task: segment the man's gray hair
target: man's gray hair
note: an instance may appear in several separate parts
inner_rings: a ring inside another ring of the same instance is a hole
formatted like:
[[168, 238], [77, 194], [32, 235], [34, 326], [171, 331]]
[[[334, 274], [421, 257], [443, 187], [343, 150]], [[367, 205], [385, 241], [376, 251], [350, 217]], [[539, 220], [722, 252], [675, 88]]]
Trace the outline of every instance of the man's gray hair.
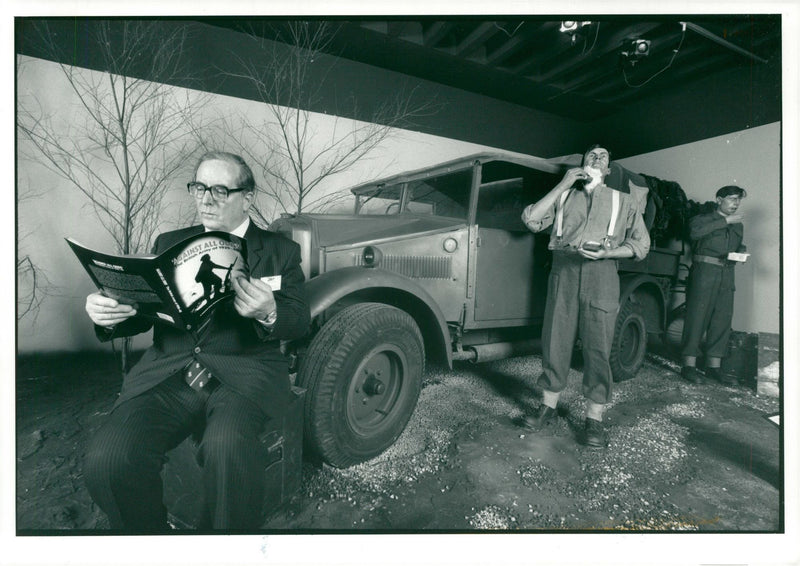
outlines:
[[211, 151], [202, 155], [199, 160], [195, 169], [195, 175], [201, 164], [207, 161], [214, 160], [219, 160], [228, 162], [239, 166], [240, 170], [240, 174], [237, 180], [237, 188], [242, 188], [248, 191], [255, 191], [255, 183], [253, 174], [250, 168], [241, 156], [229, 152], [219, 151]]

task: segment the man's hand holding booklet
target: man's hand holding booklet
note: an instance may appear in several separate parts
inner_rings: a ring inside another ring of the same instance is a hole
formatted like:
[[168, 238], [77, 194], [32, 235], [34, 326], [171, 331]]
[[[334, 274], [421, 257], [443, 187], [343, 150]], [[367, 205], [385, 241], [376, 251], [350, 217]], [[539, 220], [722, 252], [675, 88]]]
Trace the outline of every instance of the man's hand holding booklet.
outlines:
[[[125, 304], [136, 304], [137, 316], [149, 317], [183, 328], [196, 327], [218, 303], [234, 297], [233, 280], [239, 277], [247, 277], [249, 272], [246, 260], [246, 241], [230, 233], [210, 230], [188, 238], [176, 244], [157, 256], [122, 256], [103, 253], [88, 248], [69, 238], [68, 243], [96, 285], [105, 295]], [[276, 281], [268, 282], [273, 291], [280, 289], [280, 276]]]

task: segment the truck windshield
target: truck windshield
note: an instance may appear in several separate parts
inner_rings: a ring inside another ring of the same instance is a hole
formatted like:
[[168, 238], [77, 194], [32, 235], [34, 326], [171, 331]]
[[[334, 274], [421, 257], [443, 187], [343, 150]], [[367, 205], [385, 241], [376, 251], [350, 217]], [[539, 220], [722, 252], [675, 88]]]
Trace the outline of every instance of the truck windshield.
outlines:
[[403, 184], [396, 185], [378, 185], [373, 188], [364, 189], [356, 194], [356, 214], [368, 215], [381, 214], [395, 214], [399, 211], [402, 194]]
[[404, 212], [416, 214], [442, 216], [463, 220], [467, 218], [471, 178], [471, 169], [466, 169], [458, 172], [392, 185], [380, 185], [360, 190], [356, 195], [356, 214], [369, 214], [392, 215]]

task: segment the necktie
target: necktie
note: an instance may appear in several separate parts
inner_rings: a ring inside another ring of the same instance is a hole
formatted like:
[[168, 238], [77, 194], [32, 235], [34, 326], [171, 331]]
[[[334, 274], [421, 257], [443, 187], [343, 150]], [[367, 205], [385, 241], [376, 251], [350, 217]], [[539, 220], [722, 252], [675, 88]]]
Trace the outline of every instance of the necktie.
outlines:
[[209, 370], [201, 364], [193, 360], [186, 369], [184, 379], [188, 385], [197, 391], [203, 391], [207, 384], [213, 377]]

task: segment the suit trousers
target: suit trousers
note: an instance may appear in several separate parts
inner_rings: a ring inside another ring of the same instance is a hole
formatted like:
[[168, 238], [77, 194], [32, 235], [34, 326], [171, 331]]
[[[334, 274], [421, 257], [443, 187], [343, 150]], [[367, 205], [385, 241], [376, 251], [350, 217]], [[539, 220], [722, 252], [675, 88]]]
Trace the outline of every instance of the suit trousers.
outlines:
[[584, 397], [600, 404], [610, 403], [612, 392], [612, 375], [609, 361], [619, 303], [619, 279], [616, 260], [587, 260], [576, 254], [554, 252], [553, 265], [549, 278], [542, 336], [543, 360], [543, 372], [537, 383], [546, 390], [560, 393], [566, 386], [573, 352], [577, 335], [581, 339], [584, 361], [582, 391]]
[[203, 469], [204, 497], [202, 529], [251, 530], [260, 527], [264, 487], [263, 471], [267, 460], [266, 448], [259, 440], [268, 418], [256, 404], [220, 383], [210, 391], [196, 391], [187, 385], [181, 374], [175, 374], [151, 389], [118, 405], [89, 443], [84, 473], [86, 484], [93, 499], [108, 516], [113, 529], [146, 533], [169, 531], [163, 496], [162, 470], [166, 460], [165, 454], [189, 436], [201, 434], [198, 453], [199, 463]]
[[686, 306], [686, 313], [682, 338], [682, 357], [698, 357], [701, 353], [701, 343], [705, 333], [705, 357], [721, 358], [725, 356], [731, 331], [733, 312], [735, 286], [733, 265], [721, 266], [696, 261], [691, 268], [687, 287]]

